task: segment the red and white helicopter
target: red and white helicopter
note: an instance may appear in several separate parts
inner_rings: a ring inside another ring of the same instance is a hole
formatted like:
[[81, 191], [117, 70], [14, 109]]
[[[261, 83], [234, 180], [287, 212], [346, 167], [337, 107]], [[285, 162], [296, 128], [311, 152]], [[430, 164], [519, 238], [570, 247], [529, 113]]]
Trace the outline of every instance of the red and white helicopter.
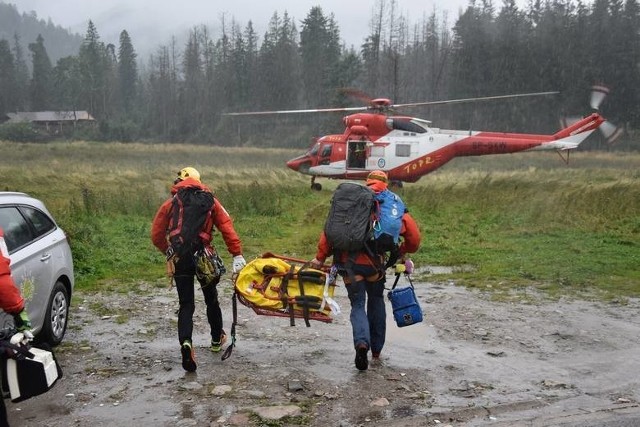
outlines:
[[[456, 157], [501, 154], [530, 151], [554, 150], [562, 155], [566, 151], [568, 161], [568, 153], [579, 145], [599, 127], [610, 141], [622, 132], [602, 117], [597, 111], [566, 126], [555, 134], [548, 135], [461, 130], [448, 130], [430, 127], [431, 121], [407, 116], [393, 116], [385, 114], [391, 109], [420, 106], [460, 103], [557, 94], [559, 92], [540, 92], [510, 95], [400, 104], [392, 104], [388, 98], [372, 99], [367, 107], [356, 107], [298, 110], [228, 113], [229, 116], [328, 112], [343, 111], [368, 111], [349, 115], [342, 118], [346, 129], [342, 134], [328, 135], [317, 139], [306, 153], [287, 162], [287, 166], [293, 170], [311, 176], [311, 189], [321, 190], [322, 186], [314, 181], [318, 177], [337, 179], [365, 179], [371, 170], [385, 170], [391, 181], [401, 185], [402, 182], [415, 182], [424, 175], [434, 171]], [[593, 86], [591, 106], [596, 111], [608, 92], [605, 86]]]

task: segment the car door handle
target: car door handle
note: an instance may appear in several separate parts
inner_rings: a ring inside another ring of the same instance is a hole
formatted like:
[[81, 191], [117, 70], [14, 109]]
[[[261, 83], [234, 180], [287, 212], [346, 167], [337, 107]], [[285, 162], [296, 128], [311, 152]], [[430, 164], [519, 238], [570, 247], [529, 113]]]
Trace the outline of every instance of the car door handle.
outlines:
[[50, 253], [46, 253], [45, 255], [44, 253], [40, 259], [41, 262], [44, 262], [50, 259], [51, 258], [51, 254]]

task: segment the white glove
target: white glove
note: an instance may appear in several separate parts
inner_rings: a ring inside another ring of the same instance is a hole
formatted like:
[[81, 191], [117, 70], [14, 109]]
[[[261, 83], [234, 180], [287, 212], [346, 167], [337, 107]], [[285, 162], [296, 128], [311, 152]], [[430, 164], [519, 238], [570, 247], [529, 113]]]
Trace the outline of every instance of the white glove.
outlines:
[[24, 330], [26, 331], [18, 332], [10, 338], [10, 343], [16, 345], [21, 344], [26, 345], [34, 340], [34, 336], [30, 330]]
[[233, 257], [233, 264], [232, 262], [233, 273], [237, 273], [238, 272], [246, 265], [246, 261], [242, 255], [238, 255]]
[[24, 336], [24, 340], [28, 343], [28, 342], [32, 342], [34, 339], [35, 338], [31, 330], [27, 330], [23, 331]]

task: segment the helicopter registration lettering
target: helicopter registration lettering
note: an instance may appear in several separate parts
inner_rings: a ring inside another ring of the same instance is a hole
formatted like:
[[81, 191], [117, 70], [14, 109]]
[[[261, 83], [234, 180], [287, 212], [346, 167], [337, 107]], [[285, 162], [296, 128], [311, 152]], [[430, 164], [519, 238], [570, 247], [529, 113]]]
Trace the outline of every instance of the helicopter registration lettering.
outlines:
[[506, 151], [507, 147], [507, 143], [502, 141], [483, 142], [477, 141], [472, 143], [472, 148], [476, 150], [480, 150], [501, 151]]
[[408, 173], [416, 171], [426, 166], [427, 165], [434, 163], [434, 161], [431, 157], [427, 156], [419, 159], [410, 163], [405, 166], [404, 165], [404, 169], [405, 173]]

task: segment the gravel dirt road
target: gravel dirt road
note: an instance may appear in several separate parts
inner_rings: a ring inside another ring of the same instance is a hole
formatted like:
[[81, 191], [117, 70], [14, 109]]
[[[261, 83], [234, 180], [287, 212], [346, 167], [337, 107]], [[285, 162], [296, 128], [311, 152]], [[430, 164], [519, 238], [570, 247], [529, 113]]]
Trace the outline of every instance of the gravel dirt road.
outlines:
[[[640, 301], [592, 302], [581, 300], [547, 301], [533, 291], [521, 289], [512, 302], [492, 301], [492, 295], [445, 283], [415, 283], [426, 319], [423, 323], [399, 329], [393, 322], [388, 304], [388, 339], [380, 361], [362, 373], [355, 369], [348, 312], [349, 304], [343, 286], [335, 292], [343, 313], [330, 324], [315, 322], [308, 329], [301, 319], [291, 328], [288, 319], [255, 315], [249, 308], [239, 305], [238, 343], [231, 357], [225, 361], [207, 351], [208, 332], [201, 295], [197, 301], [194, 338], [198, 365], [196, 373], [186, 373], [181, 367], [176, 328], [177, 296], [174, 289], [143, 284], [133, 293], [76, 294], [67, 336], [56, 352], [65, 374], [51, 392], [18, 404], [7, 401], [11, 427], [41, 426], [318, 426], [535, 426], [640, 425], [640, 317]], [[221, 283], [222, 303], [227, 332], [231, 323], [231, 283]]]

